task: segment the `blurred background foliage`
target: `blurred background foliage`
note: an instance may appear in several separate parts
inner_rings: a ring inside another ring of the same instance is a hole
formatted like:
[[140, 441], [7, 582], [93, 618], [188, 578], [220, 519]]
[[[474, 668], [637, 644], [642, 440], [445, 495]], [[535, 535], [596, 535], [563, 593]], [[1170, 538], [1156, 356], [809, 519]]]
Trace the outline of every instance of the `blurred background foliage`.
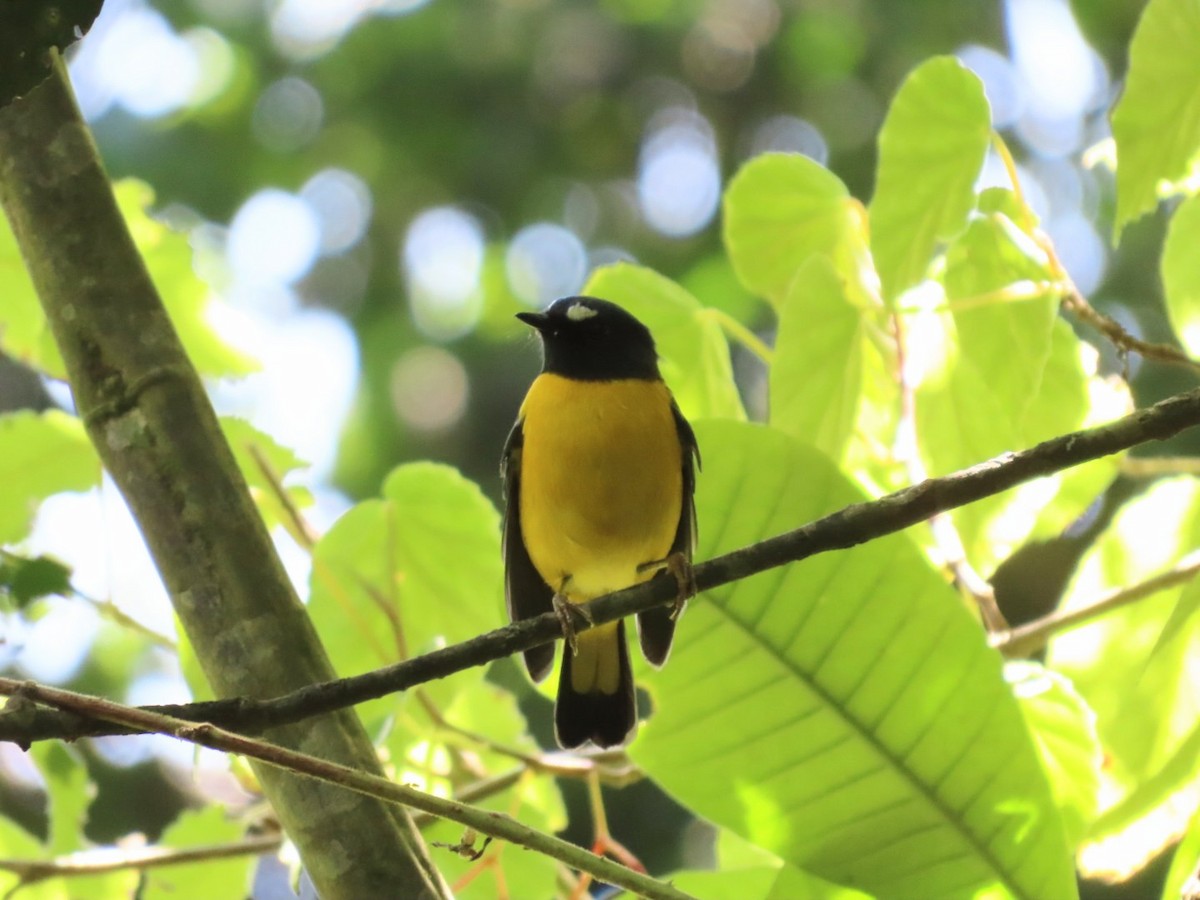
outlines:
[[[72, 78], [112, 176], [148, 182], [158, 216], [189, 236], [199, 273], [221, 300], [208, 309], [222, 335], [261, 362], [261, 373], [211, 384], [220, 411], [244, 416], [310, 464], [297, 489], [311, 492], [313, 522], [322, 530], [354, 500], [379, 494], [386, 474], [401, 461], [431, 459], [452, 463], [496, 499], [498, 455], [538, 353], [511, 314], [579, 290], [596, 265], [627, 258], [656, 269], [751, 328], [768, 328], [768, 308], [739, 285], [720, 246], [719, 202], [723, 188], [744, 161], [766, 150], [801, 151], [831, 168], [864, 203], [871, 196], [877, 132], [889, 99], [906, 73], [931, 54], [955, 53], [984, 80], [995, 124], [1018, 154], [1022, 186], [1082, 292], [1139, 337], [1168, 340], [1155, 269], [1164, 218], [1151, 216], [1128, 228], [1118, 249], [1108, 243], [1114, 192], [1109, 168], [1081, 164], [1082, 153], [1104, 140], [1141, 0], [608, 0], [597, 2], [554, 0], [108, 0], [91, 33], [70, 55]], [[33, 677], [140, 702], [181, 698], [182, 680], [163, 655], [128, 653], [134, 639], [89, 603], [69, 603], [14, 626], [0, 659]], [[170, 616], [149, 563], [115, 545], [137, 541], [111, 486], [87, 501], [58, 497], [44, 505], [30, 547], [73, 559], [76, 586], [93, 597], [120, 597], [121, 613], [155, 634], [172, 635]], [[92, 763], [102, 794], [88, 834], [100, 841], [167, 823], [194, 792], [191, 751], [151, 739], [98, 742]], [[0, 370], [0, 409], [40, 408], [65, 399], [59, 387], [7, 363]], [[1184, 387], [1183, 373], [1129, 362], [1141, 403]], [[21, 778], [0, 782], [0, 803], [35, 823], [40, 814]], [[762, 375], [736, 351], [734, 361], [752, 418], [762, 414]], [[1053, 560], [998, 576], [1052, 582]], [[2, 748], [0, 765], [19, 775], [21, 756]], [[1004, 182], [999, 160], [989, 159], [983, 179]], [[303, 583], [306, 559], [297, 551], [287, 560]], [[178, 791], [156, 790], [160, 776]], [[79, 547], [97, 545], [90, 563]]]

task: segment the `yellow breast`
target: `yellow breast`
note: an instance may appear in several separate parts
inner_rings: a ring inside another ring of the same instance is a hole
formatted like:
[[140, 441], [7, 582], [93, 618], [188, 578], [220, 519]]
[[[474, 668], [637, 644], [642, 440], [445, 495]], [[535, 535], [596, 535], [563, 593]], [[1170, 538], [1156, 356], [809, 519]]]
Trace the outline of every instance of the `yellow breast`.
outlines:
[[671, 409], [670, 393], [662, 382], [642, 380], [578, 381], [545, 372], [534, 381], [522, 407], [524, 438], [520, 467], [520, 515], [524, 542], [535, 567], [547, 583], [573, 600], [584, 600], [649, 579], [654, 572], [637, 572], [639, 565], [667, 557], [680, 519], [682, 502], [682, 450]]

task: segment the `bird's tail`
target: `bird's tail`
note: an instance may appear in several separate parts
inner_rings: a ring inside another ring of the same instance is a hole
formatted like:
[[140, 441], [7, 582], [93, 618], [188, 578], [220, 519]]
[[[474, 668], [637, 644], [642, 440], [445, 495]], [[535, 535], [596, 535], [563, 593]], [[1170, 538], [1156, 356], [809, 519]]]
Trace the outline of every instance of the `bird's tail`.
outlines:
[[576, 655], [565, 647], [555, 708], [555, 729], [558, 742], [564, 748], [574, 748], [589, 740], [601, 748], [622, 744], [633, 730], [637, 721], [636, 700], [623, 620], [600, 626], [578, 634]]

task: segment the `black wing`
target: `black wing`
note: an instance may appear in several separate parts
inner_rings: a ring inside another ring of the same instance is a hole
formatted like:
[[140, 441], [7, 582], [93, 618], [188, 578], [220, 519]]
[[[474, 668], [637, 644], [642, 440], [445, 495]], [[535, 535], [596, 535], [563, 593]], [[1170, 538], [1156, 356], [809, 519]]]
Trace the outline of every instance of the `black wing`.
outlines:
[[[700, 463], [699, 449], [693, 430], [673, 400], [671, 408], [682, 450], [682, 498], [680, 519], [670, 553], [683, 555], [687, 562], [691, 563], [697, 535], [697, 525], [694, 499], [696, 471]], [[673, 618], [674, 610], [668, 606], [660, 606], [638, 614], [640, 644], [645, 658], [654, 665], [661, 666], [669, 654], [677, 619]]]
[[[520, 475], [523, 432], [522, 421], [518, 420], [507, 438], [501, 463], [501, 470], [505, 499], [505, 510], [502, 533], [503, 556], [505, 565], [505, 589], [506, 605], [510, 619], [514, 622], [552, 611], [553, 590], [543, 580], [531, 561], [524, 543], [520, 522]], [[539, 681], [547, 675], [553, 665], [555, 645], [551, 643], [524, 651], [526, 667], [534, 680]]]

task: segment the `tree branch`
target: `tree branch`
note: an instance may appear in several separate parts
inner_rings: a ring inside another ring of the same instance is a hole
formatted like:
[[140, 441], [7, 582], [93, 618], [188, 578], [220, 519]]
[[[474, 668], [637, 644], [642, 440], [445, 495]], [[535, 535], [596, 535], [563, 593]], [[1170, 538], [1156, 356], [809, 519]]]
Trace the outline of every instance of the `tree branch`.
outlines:
[[456, 822], [481, 833], [547, 855], [606, 883], [618, 886], [650, 900], [696, 900], [686, 893], [567, 842], [531, 828], [502, 813], [481, 810], [467, 804], [425, 793], [382, 777], [262, 741], [252, 739], [206, 724], [200, 724], [28, 681], [0, 678], [0, 693], [56, 707], [145, 732], [164, 734], [201, 746], [254, 759], [269, 766], [304, 775], [371, 797]]
[[[1025, 482], [1154, 440], [1163, 440], [1200, 423], [1200, 393], [1199, 389], [1177, 395], [1102, 426], [1057, 437], [1024, 451], [1007, 454], [944, 477], [931, 479], [874, 501], [856, 504], [794, 530], [695, 566], [696, 585], [703, 591], [820, 553], [854, 546], [927, 520], [934, 515], [1001, 492]], [[196, 721], [211, 721], [233, 730], [252, 733], [390, 694], [561, 638], [561, 626], [555, 614], [548, 613], [400, 663], [348, 678], [312, 685], [271, 700], [238, 699], [172, 706], [147, 707], [145, 711]], [[45, 711], [24, 702], [0, 714], [0, 739], [27, 746], [31, 741], [130, 732], [72, 714]], [[675, 600], [677, 588], [673, 578], [660, 578], [592, 601], [587, 606], [595, 626]]]
[[1190, 581], [1200, 574], [1200, 553], [1190, 553], [1174, 567], [1137, 584], [1117, 589], [1081, 606], [1055, 611], [1007, 631], [991, 635], [991, 646], [1010, 658], [1024, 657], [1040, 650], [1051, 636], [1088, 623], [1110, 611], [1151, 596], [1161, 591]]
[[[76, 105], [61, 58], [53, 51], [51, 76], [25, 96], [0, 109], [0, 199], [68, 373], [76, 406], [99, 456], [129, 504], [209, 683], [218, 697], [276, 696], [335, 676], [325, 652], [286, 575], [218, 423], [199, 376], [191, 364], [120, 213], [91, 134]], [[292, 778], [274, 768], [258, 773], [264, 789], [321, 896], [329, 900], [395, 895], [423, 898], [446, 897], [450, 891], [430, 861], [418, 833], [404, 810]], [[373, 747], [358, 718], [348, 711], [273, 733], [271, 739], [370, 771], [382, 771]]]

